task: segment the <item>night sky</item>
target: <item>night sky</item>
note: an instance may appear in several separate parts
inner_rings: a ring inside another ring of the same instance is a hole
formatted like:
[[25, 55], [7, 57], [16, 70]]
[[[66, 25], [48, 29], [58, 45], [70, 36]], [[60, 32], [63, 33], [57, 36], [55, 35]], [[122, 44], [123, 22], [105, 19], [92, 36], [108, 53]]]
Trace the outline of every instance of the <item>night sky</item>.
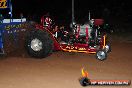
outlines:
[[[31, 15], [35, 15], [40, 16], [46, 13], [46, 12], [50, 12], [51, 15], [58, 19], [63, 19], [67, 20], [67, 19], [71, 18], [71, 10], [72, 0], [12, 0], [13, 9], [13, 13], [16, 17], [17, 15], [18, 14], [23, 13], [25, 16], [26, 18], [29, 14]], [[87, 17], [88, 15], [88, 11], [90, 10], [92, 14], [93, 17], [96, 18], [101, 17], [104, 10], [106, 7], [109, 11], [111, 16], [116, 16], [117, 14], [117, 17], [126, 16], [130, 16], [131, 18], [132, 13], [130, 12], [132, 12], [130, 0], [123, 0], [125, 1], [119, 0], [74, 0], [75, 2], [75, 18], [82, 19], [80, 18]]]

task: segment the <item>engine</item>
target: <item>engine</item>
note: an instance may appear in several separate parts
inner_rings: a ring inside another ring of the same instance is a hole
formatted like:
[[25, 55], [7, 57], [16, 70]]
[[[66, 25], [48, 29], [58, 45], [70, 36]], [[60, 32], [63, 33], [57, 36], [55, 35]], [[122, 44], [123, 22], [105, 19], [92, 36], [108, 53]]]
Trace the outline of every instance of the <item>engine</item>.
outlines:
[[89, 24], [86, 24], [82, 25], [77, 25], [77, 31], [79, 34], [77, 35], [82, 36], [86, 36], [86, 28], [88, 28], [88, 37], [91, 38], [91, 35], [92, 29]]

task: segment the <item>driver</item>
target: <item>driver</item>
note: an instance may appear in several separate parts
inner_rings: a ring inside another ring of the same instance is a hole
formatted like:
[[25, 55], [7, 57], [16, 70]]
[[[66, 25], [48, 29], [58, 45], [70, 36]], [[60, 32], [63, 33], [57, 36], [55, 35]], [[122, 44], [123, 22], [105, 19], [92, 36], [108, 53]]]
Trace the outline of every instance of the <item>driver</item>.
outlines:
[[52, 23], [52, 18], [51, 20], [50, 16], [48, 12], [45, 16], [44, 25], [45, 27], [50, 28]]

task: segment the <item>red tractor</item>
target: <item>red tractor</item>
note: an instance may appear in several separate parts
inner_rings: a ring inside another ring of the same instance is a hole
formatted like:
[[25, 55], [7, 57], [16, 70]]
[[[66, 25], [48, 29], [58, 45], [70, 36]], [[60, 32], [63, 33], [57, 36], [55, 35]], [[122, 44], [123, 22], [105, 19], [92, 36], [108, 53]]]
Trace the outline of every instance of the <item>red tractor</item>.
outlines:
[[26, 48], [28, 52], [28, 54], [34, 57], [41, 58], [43, 58], [49, 56], [52, 52], [53, 51], [58, 51], [58, 50], [66, 52], [75, 52], [86, 53], [95, 54], [97, 59], [103, 61], [101, 60], [105, 60], [107, 57], [107, 53], [111, 51], [111, 47], [109, 42], [107, 39], [107, 35], [104, 31], [103, 33], [103, 28], [104, 20], [102, 19], [89, 19], [88, 23], [82, 25], [80, 24], [73, 24], [72, 27], [73, 31], [72, 32], [65, 30], [65, 27], [63, 27], [53, 26], [52, 23], [48, 25], [51, 25], [49, 26], [45, 26], [45, 21], [46, 17], [44, 15], [41, 19], [41, 24], [37, 24], [35, 29], [30, 31], [26, 38]]

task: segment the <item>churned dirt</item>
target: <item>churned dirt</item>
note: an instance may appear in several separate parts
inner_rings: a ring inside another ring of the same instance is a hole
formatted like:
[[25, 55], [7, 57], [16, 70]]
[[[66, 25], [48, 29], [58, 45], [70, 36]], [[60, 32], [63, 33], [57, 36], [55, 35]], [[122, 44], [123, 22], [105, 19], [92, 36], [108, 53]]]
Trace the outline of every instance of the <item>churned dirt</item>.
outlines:
[[[108, 54], [108, 56], [107, 60], [103, 61], [96, 60], [94, 54], [76, 53], [71, 53], [59, 51], [57, 52], [53, 52], [53, 54], [45, 58], [41, 59], [36, 59], [29, 56], [28, 56], [23, 48], [12, 50], [4, 57], [0, 57], [0, 88], [82, 88], [78, 80], [81, 76], [81, 68], [84, 67], [89, 73], [89, 78], [92, 79], [96, 79], [103, 80], [101, 79], [124, 80], [132, 80], [132, 43], [130, 42], [126, 42], [112, 41], [112, 52]], [[105, 87], [112, 88], [132, 88], [132, 85], [128, 86], [86, 86], [89, 88], [107, 88]]]

